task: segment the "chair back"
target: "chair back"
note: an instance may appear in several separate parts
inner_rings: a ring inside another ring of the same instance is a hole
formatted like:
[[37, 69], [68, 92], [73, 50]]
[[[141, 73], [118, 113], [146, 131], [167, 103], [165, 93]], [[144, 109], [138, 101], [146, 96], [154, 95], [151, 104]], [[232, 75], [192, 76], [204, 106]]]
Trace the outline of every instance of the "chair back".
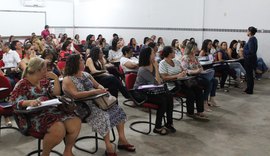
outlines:
[[4, 60], [0, 60], [0, 68], [5, 66], [4, 62], [2, 61]]
[[126, 74], [125, 77], [126, 86], [127, 90], [129, 90], [133, 89], [133, 87], [135, 83], [137, 75], [136, 73], [128, 73], [130, 74]]
[[8, 90], [2, 91], [1, 90], [0, 99], [3, 99], [9, 96], [11, 91], [12, 91], [12, 87], [8, 79], [6, 79], [8, 78], [2, 75], [0, 75], [0, 87], [7, 88], [8, 88]]

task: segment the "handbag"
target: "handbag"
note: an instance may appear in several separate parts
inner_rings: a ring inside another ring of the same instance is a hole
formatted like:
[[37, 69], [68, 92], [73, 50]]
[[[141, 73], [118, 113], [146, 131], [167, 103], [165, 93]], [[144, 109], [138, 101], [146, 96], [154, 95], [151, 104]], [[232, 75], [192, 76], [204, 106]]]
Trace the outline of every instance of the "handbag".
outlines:
[[74, 99], [69, 97], [65, 95], [63, 96], [59, 96], [57, 97], [60, 102], [62, 102], [62, 104], [58, 105], [58, 109], [59, 109], [64, 112], [69, 114], [74, 112], [76, 110], [77, 106], [77, 105], [74, 101]]
[[117, 103], [117, 101], [116, 97], [113, 96], [109, 93], [106, 94], [98, 98], [94, 99], [94, 104], [95, 102], [96, 106], [105, 111], [112, 107], [113, 106]]

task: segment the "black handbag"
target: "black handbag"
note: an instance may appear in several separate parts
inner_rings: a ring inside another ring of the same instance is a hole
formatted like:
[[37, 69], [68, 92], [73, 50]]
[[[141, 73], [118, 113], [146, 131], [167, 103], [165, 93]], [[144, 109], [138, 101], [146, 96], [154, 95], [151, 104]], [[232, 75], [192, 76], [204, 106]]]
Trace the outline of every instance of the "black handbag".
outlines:
[[74, 99], [69, 97], [65, 95], [63, 96], [59, 96], [57, 97], [62, 104], [58, 105], [58, 109], [59, 109], [64, 112], [70, 114], [68, 113], [73, 113], [77, 107], [77, 105], [74, 101]]

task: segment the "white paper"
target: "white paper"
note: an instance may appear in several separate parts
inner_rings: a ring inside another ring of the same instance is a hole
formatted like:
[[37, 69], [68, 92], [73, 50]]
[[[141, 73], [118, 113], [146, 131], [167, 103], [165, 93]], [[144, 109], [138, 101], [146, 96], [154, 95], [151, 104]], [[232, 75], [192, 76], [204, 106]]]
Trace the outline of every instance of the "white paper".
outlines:
[[57, 99], [53, 99], [41, 102], [41, 105], [32, 107], [33, 106], [29, 106], [25, 109], [28, 110], [39, 108], [48, 106], [52, 106], [62, 104], [62, 102], [61, 102], [56, 98]]
[[138, 89], [145, 89], [152, 88], [165, 87], [162, 85], [141, 85], [143, 86], [139, 86]]

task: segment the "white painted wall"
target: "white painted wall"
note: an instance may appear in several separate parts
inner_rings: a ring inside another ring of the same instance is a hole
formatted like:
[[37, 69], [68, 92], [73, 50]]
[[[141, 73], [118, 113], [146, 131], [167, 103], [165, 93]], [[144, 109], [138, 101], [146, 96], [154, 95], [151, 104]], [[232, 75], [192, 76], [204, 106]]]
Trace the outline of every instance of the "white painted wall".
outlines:
[[127, 27], [164, 27], [201, 28], [202, 26], [202, 9], [203, 0], [141, 0], [75, 0], [75, 26], [118, 26]]
[[[102, 27], [147, 27], [170, 28], [202, 28], [203, 20], [203, 0], [163, 0], [92, 0], [75, 0], [75, 26]], [[92, 34], [96, 35], [101, 34], [109, 41], [112, 37], [112, 33], [116, 33], [125, 39], [127, 43], [131, 37], [136, 38], [138, 43], [142, 44], [144, 36], [150, 36], [154, 34], [158, 37], [162, 36], [166, 44], [170, 44], [173, 38], [183, 40], [187, 38], [194, 37], [201, 40], [202, 36], [202, 32], [198, 31], [197, 32], [183, 31], [155, 30], [139, 30], [131, 29], [127, 30], [115, 29], [107, 29], [85, 28], [79, 28], [74, 31], [82, 36], [80, 37], [84, 39], [88, 34]]]
[[[62, 26], [66, 27], [67, 26], [73, 26], [73, 0], [47, 0], [45, 1], [46, 5], [45, 7], [24, 7], [23, 4], [23, 0], [1, 0], [0, 3], [0, 10], [6, 10], [27, 11], [45, 11], [47, 15], [47, 19], [46, 23], [51, 26]], [[29, 21], [33, 25], [38, 25], [35, 20], [31, 20], [31, 16], [29, 19], [20, 19], [17, 21], [23, 21], [29, 23]], [[44, 29], [44, 25], [40, 28], [40, 32], [36, 32], [38, 35]], [[12, 34], [16, 36], [18, 34], [14, 34], [14, 30], [10, 29], [10, 35]], [[19, 22], [18, 25], [24, 26], [24, 23]], [[9, 23], [10, 21], [6, 20], [8, 21], [0, 21]], [[68, 34], [73, 35], [73, 31]], [[54, 32], [54, 28], [50, 31]], [[8, 19], [11, 20], [17, 20], [15, 19]]]
[[226, 28], [231, 29], [229, 28], [240, 29], [245, 29], [250, 26], [254, 25], [260, 29], [270, 29], [270, 22], [265, 18], [270, 17], [270, 13], [269, 9], [270, 5], [270, 1], [268, 0], [255, 0], [257, 1], [251, 0], [205, 0], [205, 16], [204, 20], [205, 24], [204, 27], [207, 28]]
[[[84, 39], [90, 33], [95, 35], [102, 34], [109, 42], [113, 33], [117, 33], [124, 38], [127, 43], [131, 37], [135, 37], [140, 44], [145, 36], [150, 36], [153, 34], [163, 37], [166, 44], [170, 44], [171, 40], [175, 38], [182, 40], [186, 38], [194, 37], [200, 46], [204, 39], [208, 38], [213, 39], [217, 38], [221, 41], [225, 41], [229, 42], [233, 39], [248, 40], [246, 33], [219, 32], [183, 31], [160, 30], [110, 29], [92, 28], [95, 27], [158, 27], [163, 28], [167, 27], [172, 28], [192, 28], [245, 29], [249, 26], [253, 25], [261, 30], [270, 30], [270, 23], [267, 19], [270, 15], [268, 9], [270, 6], [270, 1], [266, 0], [203, 0], [114, 0], [46, 0], [46, 7], [41, 8], [23, 7], [22, 0], [1, 0], [0, 10], [15, 10], [46, 11], [47, 15], [47, 24], [53, 26], [50, 31], [55, 33], [66, 32], [70, 37], [77, 33]], [[270, 45], [268, 42], [270, 38], [268, 33], [257, 33], [257, 37], [259, 41], [259, 48], [258, 55], [263, 57], [269, 65], [270, 63], [270, 53], [268, 52]], [[30, 20], [26, 22], [32, 22], [35, 26], [35, 21]], [[74, 9], [74, 19], [73, 16], [73, 7]], [[11, 35], [14, 31], [10, 30]]]
[[[258, 1], [250, 0], [205, 0], [205, 8], [204, 27], [207, 28], [243, 29], [247, 29], [250, 26], [254, 26], [261, 30], [270, 30], [270, 23], [267, 17], [270, 17], [270, 13], [269, 9], [270, 5], [270, 1], [266, 0], [256, 0]], [[233, 39], [240, 40], [249, 40], [245, 32], [241, 33], [231, 32], [204, 32], [203, 37], [213, 39], [217, 38], [221, 41], [227, 41], [229, 44]], [[269, 42], [270, 40], [270, 33], [257, 33], [256, 36], [258, 40], [259, 47], [258, 48], [258, 56], [263, 57], [266, 63], [270, 65], [270, 52], [269, 54], [270, 46]]]

